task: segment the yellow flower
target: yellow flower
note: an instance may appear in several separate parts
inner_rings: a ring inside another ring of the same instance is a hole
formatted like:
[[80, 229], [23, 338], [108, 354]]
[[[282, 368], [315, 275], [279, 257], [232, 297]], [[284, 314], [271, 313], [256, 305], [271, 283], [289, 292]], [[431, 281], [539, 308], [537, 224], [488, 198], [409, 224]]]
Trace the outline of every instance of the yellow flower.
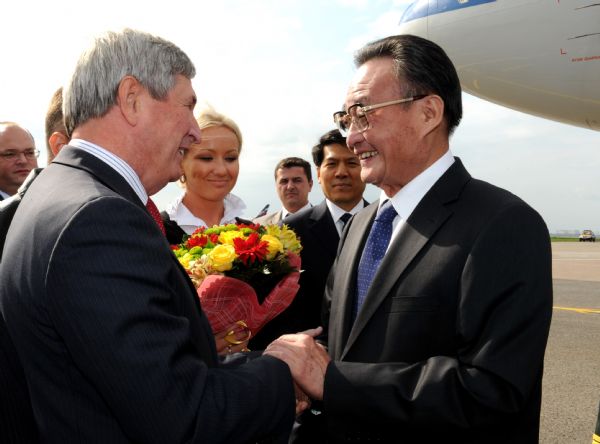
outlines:
[[293, 230], [289, 229], [287, 225], [283, 224], [282, 228], [280, 230], [278, 237], [282, 244], [284, 249], [291, 252], [296, 254], [300, 253], [302, 248], [300, 242], [296, 236], [295, 232]]
[[191, 254], [187, 253], [186, 252], [183, 256], [179, 257], [178, 256], [179, 261], [181, 264], [185, 269], [189, 269], [190, 260], [193, 258]]
[[281, 233], [281, 228], [277, 225], [268, 225], [264, 227], [266, 231], [266, 234], [274, 236], [279, 238], [279, 237]]
[[208, 254], [212, 268], [217, 271], [221, 272], [231, 270], [233, 262], [237, 256], [234, 249], [233, 245], [225, 244], [227, 245], [218, 245], [213, 248]]
[[224, 231], [219, 234], [219, 243], [222, 244], [232, 245], [233, 247], [233, 239], [236, 238], [245, 238], [243, 232], [239, 231]]
[[275, 236], [268, 234], [266, 234], [261, 237], [261, 241], [264, 241], [268, 243], [268, 252], [266, 256], [267, 260], [271, 260], [277, 256], [277, 254], [285, 252], [283, 246], [280, 240]]

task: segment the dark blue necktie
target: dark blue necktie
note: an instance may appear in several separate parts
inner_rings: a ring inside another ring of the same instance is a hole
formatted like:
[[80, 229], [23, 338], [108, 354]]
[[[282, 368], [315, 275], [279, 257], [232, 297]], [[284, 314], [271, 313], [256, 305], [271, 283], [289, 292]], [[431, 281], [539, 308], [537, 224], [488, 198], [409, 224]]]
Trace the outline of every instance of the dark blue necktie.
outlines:
[[354, 319], [355, 319], [363, 303], [374, 276], [387, 249], [391, 236], [393, 227], [392, 223], [397, 213], [389, 199], [380, 207], [366, 242], [360, 261], [358, 270], [357, 281], [356, 303], [354, 307]]

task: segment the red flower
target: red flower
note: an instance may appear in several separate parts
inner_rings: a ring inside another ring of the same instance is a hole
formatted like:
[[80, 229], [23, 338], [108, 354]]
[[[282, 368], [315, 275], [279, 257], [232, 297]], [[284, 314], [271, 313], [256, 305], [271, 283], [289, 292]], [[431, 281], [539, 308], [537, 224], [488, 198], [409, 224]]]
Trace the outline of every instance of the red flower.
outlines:
[[186, 243], [186, 248], [190, 249], [196, 246], [201, 247], [205, 247], [208, 242], [209, 238], [205, 235], [197, 235], [189, 237]]
[[235, 250], [239, 257], [238, 258], [245, 266], [253, 263], [256, 261], [263, 261], [268, 252], [268, 243], [264, 241], [260, 241], [260, 237], [258, 233], [254, 232], [249, 235], [247, 239], [239, 238], [234, 238], [233, 241]]
[[258, 230], [262, 227], [261, 226], [260, 224], [247, 224], [239, 223], [241, 224], [237, 224], [240, 230], [244, 228], [248, 228], [252, 230], [253, 231], [260, 231]]
[[206, 227], [202, 226], [200, 226], [190, 235], [193, 236], [197, 234], [202, 234], [206, 229]]

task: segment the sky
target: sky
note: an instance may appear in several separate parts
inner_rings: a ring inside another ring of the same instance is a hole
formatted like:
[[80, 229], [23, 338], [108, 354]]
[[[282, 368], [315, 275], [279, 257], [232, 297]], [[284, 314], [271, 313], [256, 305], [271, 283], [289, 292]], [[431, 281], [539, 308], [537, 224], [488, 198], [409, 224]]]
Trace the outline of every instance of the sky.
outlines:
[[[0, 120], [16, 121], [31, 131], [42, 153], [38, 164], [45, 165], [44, 117], [51, 95], [68, 77], [79, 55], [98, 33], [128, 27], [156, 34], [175, 43], [188, 54], [196, 66], [197, 74], [192, 83], [201, 102], [206, 102], [236, 120], [245, 139], [240, 159], [240, 175], [234, 191], [247, 203], [246, 217], [251, 218], [268, 203], [272, 212], [280, 208], [274, 185], [273, 168], [279, 159], [290, 156], [299, 156], [311, 161], [310, 150], [322, 134], [333, 128], [332, 114], [341, 108], [349, 84], [355, 72], [353, 53], [367, 42], [396, 33], [402, 12], [412, 2], [403, 0], [264, 0], [179, 1], [175, 2], [126, 0], [91, 3], [68, 0], [45, 2], [22, 0], [18, 2], [7, 2], [2, 6], [0, 90]], [[450, 142], [451, 151], [462, 160], [472, 176], [502, 187], [521, 197], [540, 213], [553, 233], [590, 229], [600, 233], [600, 133], [528, 115], [487, 102], [465, 93], [463, 97], [464, 117]], [[170, 184], [153, 198], [163, 210], [182, 190], [175, 184]], [[316, 179], [309, 200], [316, 205], [324, 198]], [[379, 189], [369, 184], [364, 196], [371, 202], [379, 197]]]

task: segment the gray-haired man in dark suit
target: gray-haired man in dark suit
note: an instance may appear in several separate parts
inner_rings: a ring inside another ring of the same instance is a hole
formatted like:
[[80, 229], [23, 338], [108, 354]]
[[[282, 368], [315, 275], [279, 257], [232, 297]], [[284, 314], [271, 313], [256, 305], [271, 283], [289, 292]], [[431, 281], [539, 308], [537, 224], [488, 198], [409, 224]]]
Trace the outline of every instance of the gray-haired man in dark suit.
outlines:
[[0, 275], [0, 307], [24, 367], [39, 433], [44, 442], [246, 443], [262, 440], [286, 443], [296, 407], [290, 369], [283, 361], [267, 356], [231, 365], [220, 364], [211, 329], [190, 279], [171, 252], [167, 241], [145, 207], [148, 197], [181, 175], [180, 165], [183, 151], [202, 136], [192, 113], [197, 99], [190, 81], [196, 70], [186, 54], [169, 41], [138, 31], [127, 30], [103, 34], [82, 56], [64, 91], [65, 124], [72, 140], [38, 177], [23, 198], [9, 230]]

